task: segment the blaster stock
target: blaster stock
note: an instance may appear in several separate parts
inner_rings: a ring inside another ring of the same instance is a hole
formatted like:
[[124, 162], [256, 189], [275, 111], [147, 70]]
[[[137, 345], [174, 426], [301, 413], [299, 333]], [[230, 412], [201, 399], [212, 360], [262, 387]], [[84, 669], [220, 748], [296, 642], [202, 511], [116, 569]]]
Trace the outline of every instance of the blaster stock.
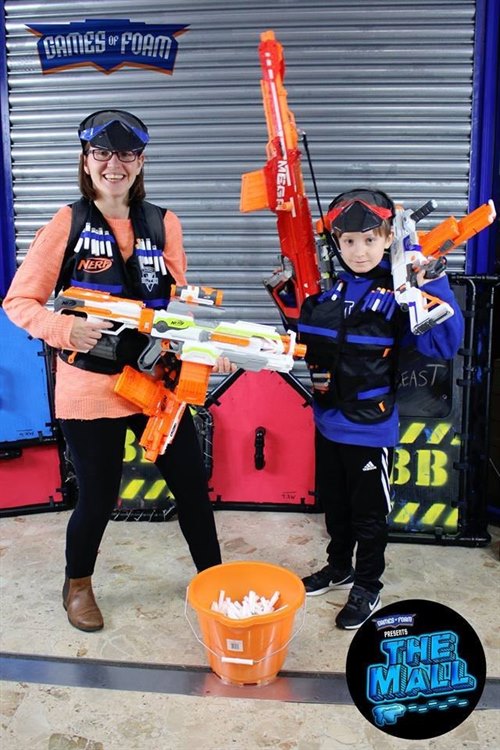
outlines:
[[242, 175], [240, 210], [246, 212], [268, 208], [276, 214], [281, 253], [281, 267], [263, 284], [271, 295], [287, 325], [297, 322], [302, 304], [306, 297], [320, 291], [320, 272], [310, 209], [306, 195], [300, 161], [301, 155], [298, 146], [298, 134], [294, 118], [287, 105], [287, 93], [283, 83], [285, 64], [282, 45], [276, 40], [273, 30], [261, 33], [259, 51], [262, 72], [261, 87], [269, 140], [266, 147], [267, 162], [263, 169]]
[[[56, 312], [82, 313], [95, 319], [110, 321], [114, 324], [114, 329], [103, 329], [103, 338], [116, 337], [125, 329], [134, 329], [146, 335], [150, 339], [137, 361], [139, 371], [127, 365], [117, 380], [115, 391], [141, 409], [149, 418], [146, 429], [139, 442], [146, 450], [146, 459], [154, 461], [172, 441], [186, 405], [201, 405], [205, 403], [211, 373], [219, 357], [228, 357], [230, 361], [243, 369], [253, 371], [268, 370], [287, 373], [293, 368], [294, 359], [305, 356], [305, 346], [296, 343], [296, 333], [282, 335], [272, 326], [243, 321], [198, 323], [181, 302], [171, 302], [168, 309], [154, 310], [145, 307], [141, 301], [114, 297], [106, 293], [71, 287], [59, 294], [55, 301]], [[166, 384], [154, 377], [157, 364], [167, 355], [174, 357], [179, 366], [173, 369], [166, 368]], [[196, 291], [192, 286], [186, 294], [192, 300], [205, 298], [205, 304], [213, 304], [215, 290]], [[91, 351], [99, 357], [99, 345]]]
[[415, 212], [397, 206], [393, 224], [394, 238], [391, 248], [391, 261], [395, 298], [400, 307], [409, 313], [411, 332], [418, 335], [443, 322], [454, 314], [453, 308], [441, 300], [427, 293], [424, 288], [418, 287], [416, 279], [417, 272], [431, 259], [425, 274], [428, 278], [436, 277], [446, 266], [446, 254], [489, 225], [494, 221], [496, 214], [493, 201], [489, 201], [458, 221], [453, 217], [448, 218], [427, 233], [417, 233], [416, 223], [432, 212], [437, 206], [436, 201], [431, 200]]

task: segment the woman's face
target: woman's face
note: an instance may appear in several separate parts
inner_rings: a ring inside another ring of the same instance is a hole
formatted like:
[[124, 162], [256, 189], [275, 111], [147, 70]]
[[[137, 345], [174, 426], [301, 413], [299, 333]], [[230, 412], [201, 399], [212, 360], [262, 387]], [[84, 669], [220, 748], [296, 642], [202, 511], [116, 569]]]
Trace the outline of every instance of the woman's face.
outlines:
[[100, 152], [105, 154], [102, 149], [96, 149], [91, 146], [88, 153], [84, 155], [84, 170], [90, 177], [98, 199], [110, 199], [114, 201], [122, 199], [126, 202], [128, 198], [128, 193], [136, 178], [143, 168], [144, 160], [144, 154], [139, 154], [133, 162], [120, 161], [116, 152], [112, 152], [111, 158], [107, 161], [96, 160], [92, 152]]

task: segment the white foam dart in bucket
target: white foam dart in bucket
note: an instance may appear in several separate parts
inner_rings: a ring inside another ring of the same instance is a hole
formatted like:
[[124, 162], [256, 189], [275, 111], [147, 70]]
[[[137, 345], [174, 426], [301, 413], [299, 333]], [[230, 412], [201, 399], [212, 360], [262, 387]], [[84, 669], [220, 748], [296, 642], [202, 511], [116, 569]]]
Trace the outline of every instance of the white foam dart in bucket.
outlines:
[[[305, 590], [300, 577], [283, 567], [260, 561], [235, 561], [214, 566], [199, 573], [189, 584], [186, 594], [186, 616], [195, 636], [204, 646], [210, 667], [225, 683], [239, 685], [263, 685], [273, 681], [284, 664], [289, 643], [297, 635], [303, 624], [294, 632], [294, 622], [298, 610], [302, 608], [305, 616]], [[235, 619], [213, 607], [225, 599], [238, 605], [251, 595], [252, 602], [266, 600], [272, 611], [244, 616], [247, 610], [243, 608]], [[196, 613], [201, 634], [200, 639], [188, 616], [188, 603]]]

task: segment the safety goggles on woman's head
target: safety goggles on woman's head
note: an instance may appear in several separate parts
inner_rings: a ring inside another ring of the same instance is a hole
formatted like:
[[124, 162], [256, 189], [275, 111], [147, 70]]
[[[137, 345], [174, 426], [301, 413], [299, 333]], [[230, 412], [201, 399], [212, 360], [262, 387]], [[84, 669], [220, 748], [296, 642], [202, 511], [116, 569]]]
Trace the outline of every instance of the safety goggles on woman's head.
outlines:
[[328, 226], [341, 233], [358, 231], [365, 232], [376, 228], [381, 225], [383, 221], [392, 219], [394, 215], [394, 205], [388, 196], [381, 191], [376, 190], [358, 189], [338, 195], [330, 204], [326, 219]]
[[101, 110], [93, 113], [83, 120], [79, 127], [78, 132], [83, 148], [89, 143], [98, 149], [117, 152], [138, 152], [143, 150], [150, 139], [146, 125], [136, 116], [123, 110]]

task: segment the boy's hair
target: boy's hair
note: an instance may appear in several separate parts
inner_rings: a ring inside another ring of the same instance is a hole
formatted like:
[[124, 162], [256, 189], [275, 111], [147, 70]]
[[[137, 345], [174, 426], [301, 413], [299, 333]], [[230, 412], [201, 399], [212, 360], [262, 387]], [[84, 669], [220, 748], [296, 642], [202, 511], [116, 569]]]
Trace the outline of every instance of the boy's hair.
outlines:
[[[90, 201], [94, 201], [97, 195], [92, 183], [90, 176], [85, 172], [84, 165], [86, 153], [81, 153], [79, 162], [78, 181], [80, 191], [83, 197]], [[128, 199], [129, 205], [136, 201], [141, 201], [145, 199], [146, 193], [144, 182], [144, 171], [143, 168], [136, 178], [130, 190]]]
[[392, 228], [392, 220], [395, 214], [395, 206], [390, 197], [384, 192], [378, 189], [360, 188], [339, 194], [331, 202], [328, 209], [327, 219], [331, 226], [332, 233], [338, 238], [345, 232], [354, 231], [367, 231], [372, 230], [378, 235], [388, 237]]

